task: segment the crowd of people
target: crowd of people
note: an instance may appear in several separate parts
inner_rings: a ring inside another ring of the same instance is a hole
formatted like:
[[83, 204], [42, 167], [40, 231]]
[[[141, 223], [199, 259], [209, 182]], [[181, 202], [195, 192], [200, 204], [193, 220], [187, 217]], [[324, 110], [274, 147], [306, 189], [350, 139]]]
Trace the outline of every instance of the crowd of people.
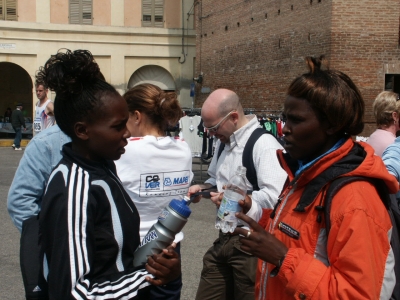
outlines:
[[[28, 145], [18, 167], [8, 195], [8, 211], [15, 225], [21, 232], [21, 266], [27, 299], [180, 299], [182, 284], [180, 251], [183, 232], [178, 233], [171, 245], [158, 254], [150, 255], [146, 264], [135, 268], [133, 264], [134, 253], [141, 241], [170, 200], [191, 197], [193, 202], [201, 201], [207, 190], [211, 201], [219, 208], [227, 184], [239, 165], [244, 165], [244, 155], [247, 144], [252, 143], [250, 160], [256, 174], [255, 179], [247, 173], [247, 192], [239, 202], [241, 210], [237, 215], [239, 222], [233, 234], [220, 232], [218, 238], [204, 255], [196, 299], [391, 299], [396, 284], [394, 255], [390, 242], [393, 224], [376, 185], [384, 185], [388, 193], [394, 194], [399, 191], [400, 169], [400, 138], [396, 139], [399, 123], [398, 95], [389, 91], [379, 94], [373, 106], [378, 128], [367, 143], [354, 141], [351, 137], [363, 132], [365, 103], [360, 92], [352, 80], [342, 72], [328, 68], [324, 58], [306, 57], [307, 72], [294, 79], [289, 86], [283, 104], [283, 147], [272, 134], [263, 134], [254, 141], [251, 137], [261, 126], [255, 115], [246, 115], [238, 95], [233, 91], [224, 88], [213, 91], [202, 105], [201, 116], [204, 128], [217, 142], [208, 171], [209, 177], [204, 183], [191, 185], [193, 179], [191, 150], [183, 139], [166, 135], [166, 129], [175, 125], [183, 115], [175, 92], [166, 92], [152, 84], [139, 84], [121, 96], [104, 78], [91, 53], [86, 50], [62, 50], [51, 56], [37, 74], [36, 85], [39, 113], [35, 119], [35, 135]], [[351, 179], [333, 193], [327, 214], [325, 204], [330, 193], [329, 186], [339, 178]], [[57, 92], [54, 103], [47, 98], [48, 89]], [[179, 181], [167, 180], [176, 177]]]

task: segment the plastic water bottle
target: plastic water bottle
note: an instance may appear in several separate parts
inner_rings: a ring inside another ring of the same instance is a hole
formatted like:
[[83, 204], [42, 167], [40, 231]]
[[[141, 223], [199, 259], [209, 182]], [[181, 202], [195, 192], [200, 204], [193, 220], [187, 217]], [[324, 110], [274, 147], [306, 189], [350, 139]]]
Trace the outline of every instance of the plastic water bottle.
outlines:
[[149, 256], [160, 253], [164, 249], [168, 247], [174, 240], [176, 234], [180, 232], [186, 223], [191, 211], [188, 205], [189, 198], [185, 196], [185, 200], [179, 200], [175, 199], [171, 200], [168, 206], [164, 208], [158, 218], [158, 221], [151, 227], [134, 254], [134, 267], [140, 266], [145, 264]]
[[240, 211], [240, 207], [238, 203], [239, 200], [243, 200], [245, 197], [247, 189], [246, 180], [246, 168], [242, 166], [239, 166], [235, 174], [229, 181], [227, 185], [222, 199], [221, 204], [218, 210], [215, 224], [215, 228], [220, 230], [224, 233], [233, 232], [237, 225], [237, 219], [235, 213]]

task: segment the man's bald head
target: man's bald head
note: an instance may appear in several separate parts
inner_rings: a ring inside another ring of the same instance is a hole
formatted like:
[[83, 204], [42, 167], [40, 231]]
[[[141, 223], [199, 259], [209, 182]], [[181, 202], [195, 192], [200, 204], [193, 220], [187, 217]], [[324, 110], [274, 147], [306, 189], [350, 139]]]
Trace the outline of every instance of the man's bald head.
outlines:
[[213, 131], [210, 129], [209, 134], [213, 135], [223, 143], [229, 143], [231, 134], [246, 124], [248, 121], [244, 114], [243, 108], [240, 103], [238, 95], [233, 91], [226, 89], [217, 89], [209, 95], [202, 107], [201, 115], [203, 120], [204, 127], [208, 128], [213, 128]]
[[242, 108], [239, 99], [238, 95], [234, 92], [230, 90], [226, 89], [218, 89], [211, 93], [204, 103], [202, 107], [202, 111], [206, 112], [207, 114], [210, 113], [217, 114], [214, 116], [218, 117], [223, 116], [233, 110], [237, 110], [238, 112], [242, 112]]

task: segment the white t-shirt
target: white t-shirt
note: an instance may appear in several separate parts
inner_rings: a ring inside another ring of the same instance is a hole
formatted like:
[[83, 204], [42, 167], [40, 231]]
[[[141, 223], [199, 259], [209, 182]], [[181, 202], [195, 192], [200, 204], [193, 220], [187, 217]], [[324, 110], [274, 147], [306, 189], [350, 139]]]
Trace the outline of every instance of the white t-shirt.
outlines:
[[200, 157], [202, 153], [202, 150], [203, 138], [198, 135], [198, 126], [201, 120], [200, 116], [194, 115], [196, 116], [186, 116], [181, 118], [179, 122], [180, 123], [181, 133], [181, 137], [188, 143], [190, 148], [192, 152], [192, 157]]
[[153, 224], [157, 222], [157, 219], [162, 211], [169, 203], [173, 199], [181, 200], [186, 194], [193, 178], [191, 150], [186, 142], [178, 137], [163, 137], [146, 136], [142, 137], [133, 137], [128, 140], [128, 144], [125, 148], [126, 151], [119, 160], [115, 161], [118, 175], [124, 187], [134, 202], [140, 214], [140, 236], [142, 240]]
[[35, 107], [35, 117], [33, 126], [33, 130], [35, 134], [36, 134], [49, 127], [53, 126], [55, 123], [55, 118], [56, 117], [47, 115], [45, 110], [47, 106], [51, 101], [51, 99], [49, 99], [41, 106], [39, 106], [40, 102], [41, 101], [38, 101]]

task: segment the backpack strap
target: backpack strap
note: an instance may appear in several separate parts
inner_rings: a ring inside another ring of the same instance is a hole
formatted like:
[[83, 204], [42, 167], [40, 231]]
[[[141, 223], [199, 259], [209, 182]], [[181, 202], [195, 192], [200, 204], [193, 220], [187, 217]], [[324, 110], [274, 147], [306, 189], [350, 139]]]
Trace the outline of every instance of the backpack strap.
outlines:
[[[267, 131], [263, 128], [256, 128], [252, 133], [245, 145], [242, 156], [242, 163], [245, 168], [246, 166], [246, 176], [248, 180], [253, 186], [253, 190], [259, 190], [259, 188], [257, 180], [257, 176], [254, 164], [253, 155], [253, 149], [256, 142], [263, 134], [267, 133], [272, 135], [272, 132]], [[217, 161], [221, 154], [224, 149], [225, 145], [224, 143], [220, 143], [217, 154]]]
[[217, 162], [221, 154], [225, 147], [225, 143], [220, 143], [220, 145], [218, 149], [217, 156]]
[[245, 145], [242, 156], [242, 163], [245, 168], [246, 166], [246, 176], [248, 180], [253, 186], [253, 190], [257, 190], [256, 191], [260, 190], [259, 185], [258, 187], [257, 175], [254, 163], [253, 154], [253, 149], [255, 144], [260, 137], [264, 134], [271, 134], [272, 136], [272, 133], [262, 128], [256, 128], [252, 133]]
[[395, 266], [394, 270], [396, 278], [396, 284], [390, 299], [400, 300], [400, 215], [399, 206], [395, 194], [390, 194], [391, 204], [389, 211], [389, 213], [392, 223], [393, 228], [392, 229], [391, 246], [394, 254], [395, 260]]
[[[394, 256], [395, 264], [394, 271], [396, 278], [400, 277], [400, 213], [399, 206], [395, 194], [389, 194], [389, 190], [383, 180], [367, 178], [360, 176], [351, 176], [349, 177], [340, 177], [333, 180], [330, 185], [325, 196], [325, 202], [324, 206], [325, 210], [326, 234], [328, 237], [331, 226], [330, 215], [332, 201], [335, 194], [345, 185], [352, 182], [361, 180], [371, 182], [376, 188], [380, 198], [388, 211], [392, 225], [392, 233], [390, 242]], [[396, 284], [390, 299], [393, 300], [400, 300], [400, 280], [396, 279]]]
[[[392, 200], [392, 196], [389, 193], [388, 189], [386, 185], [382, 180], [369, 178], [361, 176], [347, 176], [345, 177], [340, 177], [333, 180], [330, 184], [326, 194], [325, 193], [325, 198], [324, 207], [325, 215], [326, 231], [328, 236], [331, 227], [330, 214], [332, 202], [333, 198], [338, 191], [345, 185], [355, 181], [367, 181], [373, 184], [376, 188], [379, 196], [386, 208], [386, 209], [390, 210]], [[395, 196], [393, 195], [393, 196], [395, 200]]]
[[352, 182], [360, 180], [367, 180], [367, 178], [365, 177], [355, 176], [352, 176], [348, 177], [340, 177], [333, 180], [330, 184], [326, 194], [325, 193], [324, 210], [326, 229], [326, 235], [328, 236], [330, 231], [331, 225], [330, 215], [332, 202], [333, 198], [340, 189], [345, 185]]

